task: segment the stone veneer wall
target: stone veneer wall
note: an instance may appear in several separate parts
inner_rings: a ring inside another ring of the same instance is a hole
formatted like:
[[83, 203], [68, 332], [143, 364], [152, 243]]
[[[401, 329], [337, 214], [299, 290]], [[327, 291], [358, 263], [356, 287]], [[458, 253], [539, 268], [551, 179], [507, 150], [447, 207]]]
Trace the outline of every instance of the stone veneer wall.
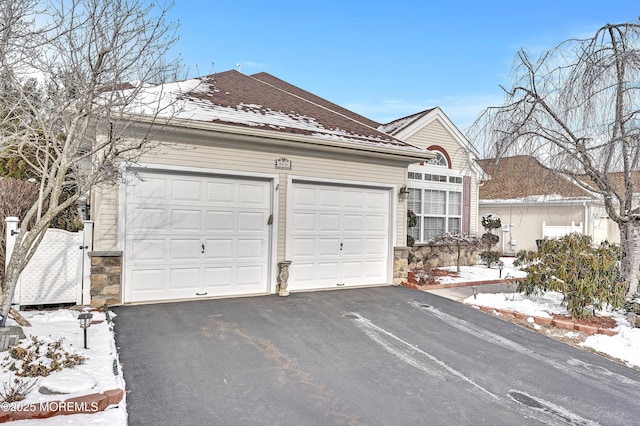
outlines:
[[409, 268], [409, 264], [408, 259], [411, 248], [407, 247], [394, 247], [394, 254], [393, 277], [393, 285], [400, 285], [408, 280], [407, 279]]
[[[409, 270], [452, 266], [456, 266], [458, 255], [456, 245], [418, 245], [410, 248], [411, 253], [408, 265]], [[479, 250], [470, 250], [463, 246], [460, 252], [460, 265], [465, 266], [474, 265], [479, 263]]]
[[121, 304], [122, 251], [95, 251], [89, 253], [91, 260], [91, 307], [102, 307], [106, 303], [108, 306]]

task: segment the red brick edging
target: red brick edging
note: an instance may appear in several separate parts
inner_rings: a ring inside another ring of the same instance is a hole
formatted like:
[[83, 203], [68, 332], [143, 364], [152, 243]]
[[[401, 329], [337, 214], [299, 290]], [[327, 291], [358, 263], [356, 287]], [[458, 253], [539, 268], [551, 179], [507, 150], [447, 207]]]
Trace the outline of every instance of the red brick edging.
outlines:
[[519, 319], [526, 319], [533, 317], [535, 323], [539, 325], [550, 326], [568, 330], [576, 330], [588, 335], [602, 334], [610, 336], [618, 335], [617, 331], [610, 329], [575, 323], [569, 319], [565, 320], [555, 319], [544, 317], [533, 316], [519, 312], [504, 309], [494, 308], [486, 306], [480, 306], [474, 305], [484, 312], [491, 313], [495, 312], [505, 316], [512, 316]]
[[0, 423], [19, 420], [49, 418], [55, 416], [62, 415], [83, 414], [91, 414], [105, 410], [109, 406], [118, 404], [122, 401], [124, 393], [123, 389], [106, 390], [102, 393], [96, 393], [72, 398], [62, 401], [46, 401], [34, 403], [14, 403], [9, 407], [5, 407], [5, 404], [1, 404], [0, 413]]

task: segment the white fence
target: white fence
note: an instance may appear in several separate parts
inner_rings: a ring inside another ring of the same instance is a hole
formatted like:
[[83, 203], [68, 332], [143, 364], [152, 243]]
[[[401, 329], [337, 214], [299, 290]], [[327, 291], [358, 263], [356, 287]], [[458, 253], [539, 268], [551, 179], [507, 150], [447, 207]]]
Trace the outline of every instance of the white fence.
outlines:
[[[65, 303], [90, 304], [90, 260], [88, 254], [92, 247], [93, 222], [85, 220], [83, 230], [74, 233], [56, 229], [48, 229], [43, 239], [26, 268], [21, 273], [14, 296], [13, 303], [19, 305], [36, 305]], [[18, 218], [10, 217], [6, 219], [6, 260], [8, 264], [18, 234]]]
[[544, 220], [542, 223], [542, 238], [556, 238], [564, 236], [574, 232], [583, 233], [583, 224], [581, 221], [577, 226], [573, 220], [570, 226], [548, 226]]

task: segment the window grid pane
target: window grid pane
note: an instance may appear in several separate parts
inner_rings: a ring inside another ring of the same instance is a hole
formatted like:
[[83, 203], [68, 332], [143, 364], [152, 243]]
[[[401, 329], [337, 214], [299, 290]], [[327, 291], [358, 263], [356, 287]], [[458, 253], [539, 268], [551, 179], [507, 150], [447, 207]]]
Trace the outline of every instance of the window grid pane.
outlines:
[[432, 190], [424, 190], [424, 214], [433, 215], [446, 215], [446, 191]]
[[449, 216], [461, 216], [462, 212], [462, 193], [458, 192], [449, 192]]
[[451, 234], [459, 234], [461, 231], [461, 219], [459, 218], [449, 218], [448, 221], [448, 232]]
[[445, 232], [445, 219], [441, 217], [424, 217], [424, 233], [423, 237], [425, 242]]

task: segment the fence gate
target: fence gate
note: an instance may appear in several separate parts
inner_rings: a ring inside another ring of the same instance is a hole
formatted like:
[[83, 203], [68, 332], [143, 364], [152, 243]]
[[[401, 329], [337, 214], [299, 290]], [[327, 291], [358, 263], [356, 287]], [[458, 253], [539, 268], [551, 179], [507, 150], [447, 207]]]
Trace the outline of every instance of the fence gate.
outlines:
[[[28, 264], [21, 274], [14, 295], [13, 303], [21, 306], [65, 303], [90, 304], [90, 261], [88, 254], [92, 247], [92, 238], [93, 222], [85, 220], [83, 230], [76, 232], [70, 232], [58, 229], [48, 229], [42, 241]], [[8, 264], [17, 236], [18, 218], [7, 218], [7, 229], [6, 260]]]

